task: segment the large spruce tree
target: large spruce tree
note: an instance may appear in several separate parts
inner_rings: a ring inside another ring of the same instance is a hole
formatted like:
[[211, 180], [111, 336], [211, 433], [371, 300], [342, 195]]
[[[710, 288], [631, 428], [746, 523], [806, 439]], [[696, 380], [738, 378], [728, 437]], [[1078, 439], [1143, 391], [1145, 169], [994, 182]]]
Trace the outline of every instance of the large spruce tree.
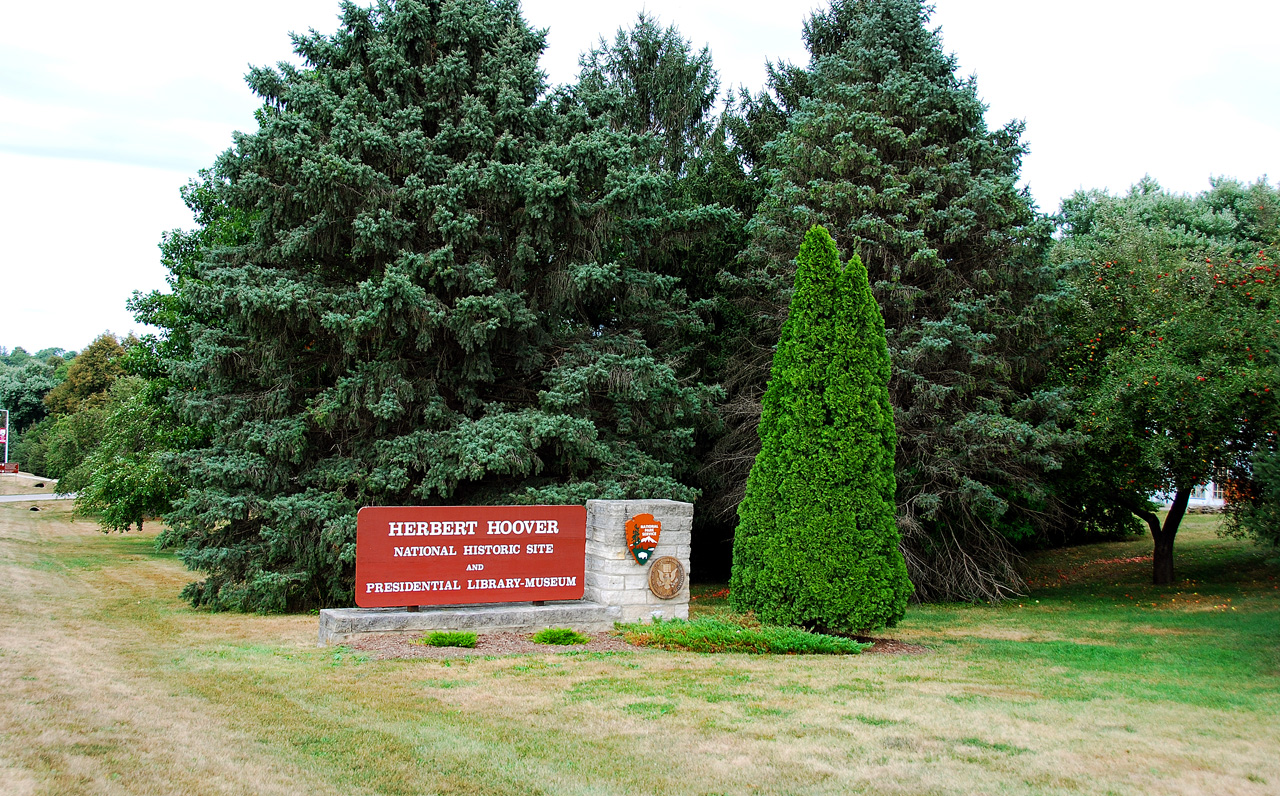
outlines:
[[639, 132], [652, 132], [662, 144], [655, 153], [662, 167], [673, 174], [680, 174], [690, 160], [696, 157], [714, 127], [713, 108], [716, 102], [719, 82], [707, 46], [696, 52], [675, 26], [662, 27], [655, 17], [641, 12], [631, 29], [618, 29], [612, 43], [601, 38], [597, 46], [583, 55], [578, 86], [609, 94], [605, 108], [616, 127]]
[[[681, 340], [673, 340], [688, 368], [710, 384], [722, 381], [733, 350], [732, 342], [742, 336], [743, 314], [722, 287], [721, 272], [734, 270], [736, 258], [747, 243], [746, 224], [760, 200], [759, 187], [729, 130], [735, 120], [731, 114], [716, 113], [718, 80], [708, 48], [695, 49], [674, 26], [663, 27], [656, 18], [642, 12], [630, 28], [619, 29], [611, 42], [603, 39], [581, 58], [582, 70], [574, 91], [587, 106], [609, 119], [616, 129], [657, 137], [662, 146], [653, 150], [653, 165], [664, 178], [667, 213], [651, 233], [650, 266], [676, 279], [700, 322]], [[697, 476], [702, 496], [694, 519], [694, 565], [704, 576], [728, 578], [733, 523], [732, 513], [707, 509], [733, 487], [713, 468], [702, 467]], [[707, 460], [724, 429], [717, 413], [698, 427], [695, 454], [699, 461]]]
[[227, 234], [195, 236], [174, 277], [176, 299], [147, 302], [183, 340], [179, 346], [157, 346], [183, 422], [207, 431], [210, 443], [181, 454], [190, 489], [167, 518], [186, 564], [207, 576], [185, 592], [195, 603], [221, 608], [269, 610], [350, 603], [356, 509], [374, 503], [579, 502], [588, 498], [663, 497], [691, 499], [696, 493], [682, 482], [696, 417], [707, 412], [712, 392], [688, 378], [671, 346], [699, 322], [670, 277], [652, 266], [650, 231], [663, 225], [665, 179], [654, 168], [661, 141], [616, 127], [569, 89], [548, 94], [537, 63], [545, 37], [527, 26], [515, 0], [393, 0], [367, 9], [346, 3], [337, 34], [294, 37], [304, 67], [254, 68], [248, 83], [263, 100], [256, 133], [238, 135], [201, 188], [205, 217], [236, 227]]
[[870, 289], [866, 271], [856, 253], [842, 269], [836, 246], [825, 229], [817, 225], [808, 232], [796, 258], [795, 288], [775, 352], [759, 425], [761, 449], [750, 472], [734, 542], [731, 599], [736, 610], [753, 611], [765, 621], [851, 632], [892, 625], [902, 617], [911, 591], [895, 522], [894, 420], [887, 387], [891, 371], [883, 321]]
[[[741, 484], [756, 443], [755, 425], [771, 352], [792, 289], [794, 241], [815, 222], [825, 225], [841, 248], [860, 251], [886, 323], [893, 370], [890, 392], [898, 428], [897, 485], [898, 518], [912, 579], [923, 598], [994, 599], [1020, 587], [1008, 542], [1033, 534], [1051, 507], [1042, 483], [1044, 472], [1057, 466], [1065, 437], [1053, 419], [1063, 403], [1040, 388], [1046, 361], [1047, 317], [1059, 284], [1045, 257], [1052, 227], [1017, 184], [1024, 148], [1020, 122], [989, 131], [974, 80], [957, 78], [955, 58], [946, 55], [921, 0], [838, 0], [809, 19], [803, 31], [812, 58], [806, 69], [782, 64], [772, 69], [773, 94], [747, 103], [744, 117], [763, 134], [744, 138], [765, 184], [766, 196], [751, 224], [745, 276], [735, 282], [748, 316], [762, 321], [740, 348], [738, 372], [730, 374], [729, 418], [737, 425], [717, 457], [726, 469], [737, 467]], [[783, 131], [770, 144], [761, 142], [775, 128]]]

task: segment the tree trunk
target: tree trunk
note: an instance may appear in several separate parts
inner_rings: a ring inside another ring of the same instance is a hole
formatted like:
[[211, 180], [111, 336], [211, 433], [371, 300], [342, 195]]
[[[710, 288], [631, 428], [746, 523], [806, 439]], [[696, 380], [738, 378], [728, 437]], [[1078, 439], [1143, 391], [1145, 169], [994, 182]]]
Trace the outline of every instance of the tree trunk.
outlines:
[[1153, 516], [1147, 522], [1152, 528], [1154, 540], [1153, 567], [1153, 585], [1171, 585], [1174, 580], [1173, 555], [1174, 540], [1180, 523], [1186, 511], [1192, 487], [1177, 487], [1174, 499], [1161, 529]]
[[1161, 528], [1158, 515], [1154, 513], [1141, 508], [1132, 508], [1134, 514], [1146, 521], [1152, 533], [1153, 539], [1158, 538], [1161, 532]]

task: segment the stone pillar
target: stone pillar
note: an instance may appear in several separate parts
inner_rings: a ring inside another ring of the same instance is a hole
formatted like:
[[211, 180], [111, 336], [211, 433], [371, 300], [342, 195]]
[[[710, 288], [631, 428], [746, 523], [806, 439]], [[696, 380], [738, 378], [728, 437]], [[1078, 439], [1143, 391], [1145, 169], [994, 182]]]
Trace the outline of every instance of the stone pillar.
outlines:
[[[649, 621], [651, 617], [688, 619], [689, 601], [689, 571], [693, 504], [669, 500], [589, 500], [586, 505], [587, 511], [585, 578], [585, 600], [608, 606], [621, 607], [623, 622]], [[625, 535], [625, 523], [633, 517], [645, 513], [651, 514], [662, 524], [658, 544], [649, 564], [639, 565], [628, 550]], [[685, 584], [672, 599], [660, 599], [649, 588], [648, 579], [651, 562], [663, 556], [672, 556], [679, 561], [685, 572]]]

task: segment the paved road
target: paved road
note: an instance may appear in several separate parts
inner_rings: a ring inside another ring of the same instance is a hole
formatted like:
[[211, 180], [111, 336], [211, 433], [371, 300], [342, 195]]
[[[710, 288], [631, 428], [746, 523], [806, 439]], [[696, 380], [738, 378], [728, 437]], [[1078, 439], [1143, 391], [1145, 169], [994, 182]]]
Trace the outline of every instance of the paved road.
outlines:
[[76, 493], [62, 494], [52, 494], [9, 495], [0, 495], [0, 503], [9, 502], [41, 501], [56, 500], [71, 500], [76, 497]]

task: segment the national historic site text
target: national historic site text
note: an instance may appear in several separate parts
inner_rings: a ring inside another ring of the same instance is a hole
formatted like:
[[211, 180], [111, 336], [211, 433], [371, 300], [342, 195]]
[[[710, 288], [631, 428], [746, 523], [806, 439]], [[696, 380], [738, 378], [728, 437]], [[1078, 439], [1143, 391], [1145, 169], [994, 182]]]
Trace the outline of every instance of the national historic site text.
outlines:
[[356, 598], [361, 607], [381, 607], [581, 599], [584, 587], [585, 511], [581, 506], [485, 506], [476, 507], [366, 507], [358, 516]]
[[578, 577], [559, 577], [491, 579], [468, 579], [463, 587], [458, 580], [442, 581], [372, 582], [365, 584], [367, 593], [401, 593], [445, 591], [531, 588], [547, 588], [570, 587], [578, 585]]

